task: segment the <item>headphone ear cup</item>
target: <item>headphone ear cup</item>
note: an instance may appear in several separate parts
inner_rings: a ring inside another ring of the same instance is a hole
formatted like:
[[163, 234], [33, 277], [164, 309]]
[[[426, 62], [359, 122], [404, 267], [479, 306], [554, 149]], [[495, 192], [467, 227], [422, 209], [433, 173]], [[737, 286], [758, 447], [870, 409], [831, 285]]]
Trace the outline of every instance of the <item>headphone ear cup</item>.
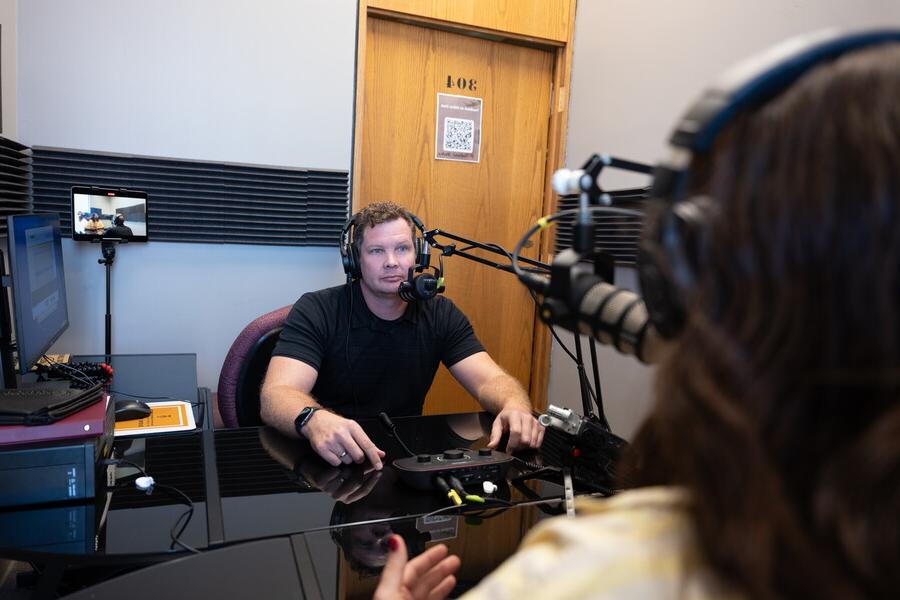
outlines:
[[428, 248], [424, 238], [416, 236], [415, 240], [416, 260], [416, 267], [429, 267], [430, 259], [428, 252]]
[[343, 249], [341, 258], [344, 272], [352, 279], [356, 279], [361, 277], [359, 262], [355, 247], [351, 242], [348, 247]]
[[351, 240], [349, 252], [350, 272], [352, 278], [357, 279], [361, 279], [361, 268], [357, 249], [355, 245]]
[[685, 312], [683, 300], [672, 280], [667, 274], [667, 269], [659, 263], [661, 249], [653, 243], [647, 242], [642, 242], [638, 250], [638, 273], [641, 289], [641, 295], [647, 309], [649, 319], [659, 334], [667, 340], [676, 337], [683, 327], [685, 319]]
[[700, 268], [701, 256], [705, 249], [709, 217], [713, 203], [709, 197], [701, 196], [673, 203], [668, 202], [648, 218], [646, 231], [639, 248], [638, 259], [638, 271], [642, 295], [651, 321], [659, 333], [666, 338], [672, 338], [680, 333], [686, 319], [686, 299], [693, 291]]
[[345, 224], [342, 230], [339, 249], [340, 251], [343, 270], [348, 277], [348, 283], [353, 279], [357, 279], [361, 277], [361, 271], [358, 254], [353, 240], [356, 218], [354, 214]]

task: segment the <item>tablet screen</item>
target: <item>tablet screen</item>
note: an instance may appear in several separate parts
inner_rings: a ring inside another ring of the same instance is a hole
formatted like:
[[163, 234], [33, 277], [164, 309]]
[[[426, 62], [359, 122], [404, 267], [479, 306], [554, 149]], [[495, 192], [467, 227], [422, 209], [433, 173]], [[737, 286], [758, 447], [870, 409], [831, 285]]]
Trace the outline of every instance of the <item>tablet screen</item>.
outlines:
[[71, 189], [72, 223], [72, 239], [87, 241], [99, 239], [112, 239], [144, 242], [148, 240], [147, 223], [147, 193], [138, 191], [122, 189], [76, 186]]

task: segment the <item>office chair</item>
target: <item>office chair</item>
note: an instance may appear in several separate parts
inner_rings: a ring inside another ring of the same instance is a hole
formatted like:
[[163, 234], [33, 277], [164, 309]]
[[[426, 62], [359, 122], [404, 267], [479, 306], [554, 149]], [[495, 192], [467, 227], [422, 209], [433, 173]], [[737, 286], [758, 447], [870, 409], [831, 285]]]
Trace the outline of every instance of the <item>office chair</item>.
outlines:
[[267, 313], [255, 319], [242, 330], [231, 346], [224, 360], [218, 383], [217, 403], [225, 427], [235, 427], [261, 425], [260, 410], [260, 390], [270, 359], [286, 318], [292, 306], [289, 305]]

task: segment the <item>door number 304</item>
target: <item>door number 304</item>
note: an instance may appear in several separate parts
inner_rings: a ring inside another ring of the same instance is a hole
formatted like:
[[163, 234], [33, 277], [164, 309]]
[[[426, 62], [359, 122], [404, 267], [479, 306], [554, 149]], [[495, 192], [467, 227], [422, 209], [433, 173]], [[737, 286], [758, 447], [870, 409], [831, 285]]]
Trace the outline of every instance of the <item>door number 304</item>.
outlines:
[[477, 91], [477, 80], [460, 77], [455, 78], [448, 74], [446, 81], [446, 87], [452, 89], [454, 88], [472, 91]]

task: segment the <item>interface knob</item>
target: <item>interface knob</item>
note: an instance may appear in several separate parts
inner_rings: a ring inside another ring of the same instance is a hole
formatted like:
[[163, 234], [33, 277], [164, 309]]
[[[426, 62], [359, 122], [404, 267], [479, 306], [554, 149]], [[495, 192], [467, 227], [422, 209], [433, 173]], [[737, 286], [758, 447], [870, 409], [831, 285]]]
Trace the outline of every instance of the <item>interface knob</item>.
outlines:
[[449, 449], [444, 451], [443, 456], [445, 459], [452, 460], [457, 460], [463, 458], [464, 454], [462, 449]]
[[478, 452], [479, 456], [491, 456], [492, 454], [492, 449], [490, 448], [480, 448]]
[[417, 462], [420, 463], [426, 463], [431, 461], [431, 456], [427, 454], [421, 454], [417, 455]]

